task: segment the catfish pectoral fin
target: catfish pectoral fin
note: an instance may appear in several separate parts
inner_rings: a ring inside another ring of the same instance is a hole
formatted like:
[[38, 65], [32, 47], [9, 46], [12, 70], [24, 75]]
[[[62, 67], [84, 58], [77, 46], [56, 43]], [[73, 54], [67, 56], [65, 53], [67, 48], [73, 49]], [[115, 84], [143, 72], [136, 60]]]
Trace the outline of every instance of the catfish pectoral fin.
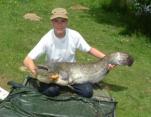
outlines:
[[49, 76], [48, 76], [50, 80], [53, 80], [54, 81], [59, 79], [59, 74], [57, 73], [51, 73], [53, 74], [49, 74]]

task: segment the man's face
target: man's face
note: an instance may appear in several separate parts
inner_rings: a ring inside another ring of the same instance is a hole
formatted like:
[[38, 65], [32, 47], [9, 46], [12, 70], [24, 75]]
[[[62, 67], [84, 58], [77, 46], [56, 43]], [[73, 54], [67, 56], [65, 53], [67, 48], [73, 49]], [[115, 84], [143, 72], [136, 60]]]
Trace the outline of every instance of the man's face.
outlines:
[[64, 34], [65, 32], [65, 30], [67, 26], [68, 20], [66, 19], [60, 18], [56, 18], [52, 20], [52, 24], [54, 28], [56, 34], [57, 32], [58, 36], [60, 34]]

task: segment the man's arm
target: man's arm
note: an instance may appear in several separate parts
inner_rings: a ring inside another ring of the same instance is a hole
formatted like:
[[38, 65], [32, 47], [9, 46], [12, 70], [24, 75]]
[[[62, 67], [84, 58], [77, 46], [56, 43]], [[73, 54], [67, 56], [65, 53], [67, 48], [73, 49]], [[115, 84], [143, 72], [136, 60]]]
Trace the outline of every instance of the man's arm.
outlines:
[[98, 58], [102, 58], [106, 55], [104, 53], [100, 51], [95, 48], [91, 48], [89, 52], [90, 54]]
[[[102, 58], [106, 56], [103, 52], [100, 51], [95, 48], [91, 48], [89, 52], [90, 54], [98, 58]], [[111, 68], [115, 67], [115, 65], [109, 64], [108, 67], [108, 69], [113, 69]]]
[[35, 76], [36, 78], [37, 72], [36, 68], [37, 70], [37, 68], [34, 62], [31, 58], [27, 56], [27, 58], [26, 56], [23, 62], [25, 66], [26, 67], [30, 70], [34, 78]]

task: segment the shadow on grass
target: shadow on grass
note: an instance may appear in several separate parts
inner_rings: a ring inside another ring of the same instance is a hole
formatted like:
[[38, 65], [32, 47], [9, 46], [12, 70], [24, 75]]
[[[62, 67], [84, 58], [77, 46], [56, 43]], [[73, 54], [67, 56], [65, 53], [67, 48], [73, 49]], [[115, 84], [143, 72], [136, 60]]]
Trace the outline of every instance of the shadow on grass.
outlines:
[[106, 89], [111, 90], [116, 92], [121, 91], [127, 90], [128, 88], [129, 87], [125, 87], [120, 85], [110, 84], [102, 81], [100, 84], [96, 84], [94, 87], [94, 89]]
[[[138, 19], [132, 15], [122, 12], [111, 9], [105, 7], [101, 7], [99, 8], [91, 8], [89, 11], [90, 14], [95, 21], [102, 24], [112, 25], [118, 27], [123, 27], [123, 30], [122, 30], [117, 34], [122, 35], [130, 35], [134, 33], [138, 33], [142, 32], [141, 33], [146, 35], [146, 36], [150, 37], [151, 34], [150, 27], [145, 29], [141, 27], [141, 24], [136, 21], [140, 20]], [[149, 38], [150, 43], [151, 42], [151, 38]]]

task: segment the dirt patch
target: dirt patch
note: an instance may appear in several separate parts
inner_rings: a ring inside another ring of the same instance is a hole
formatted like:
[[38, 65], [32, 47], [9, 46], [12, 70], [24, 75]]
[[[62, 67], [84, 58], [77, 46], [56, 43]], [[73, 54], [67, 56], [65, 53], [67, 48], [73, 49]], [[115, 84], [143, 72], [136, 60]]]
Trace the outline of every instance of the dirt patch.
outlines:
[[149, 88], [145, 90], [145, 93], [150, 94], [151, 94], [151, 88]]
[[40, 21], [42, 18], [36, 14], [34, 13], [26, 13], [23, 17], [24, 19], [32, 21]]
[[72, 6], [71, 5], [70, 9], [75, 10], [89, 10], [89, 8], [79, 4], [77, 4]]
[[0, 85], [3, 89], [10, 90], [9, 88], [10, 88], [7, 84], [9, 80], [8, 79], [8, 78], [1, 76], [0, 77]]

